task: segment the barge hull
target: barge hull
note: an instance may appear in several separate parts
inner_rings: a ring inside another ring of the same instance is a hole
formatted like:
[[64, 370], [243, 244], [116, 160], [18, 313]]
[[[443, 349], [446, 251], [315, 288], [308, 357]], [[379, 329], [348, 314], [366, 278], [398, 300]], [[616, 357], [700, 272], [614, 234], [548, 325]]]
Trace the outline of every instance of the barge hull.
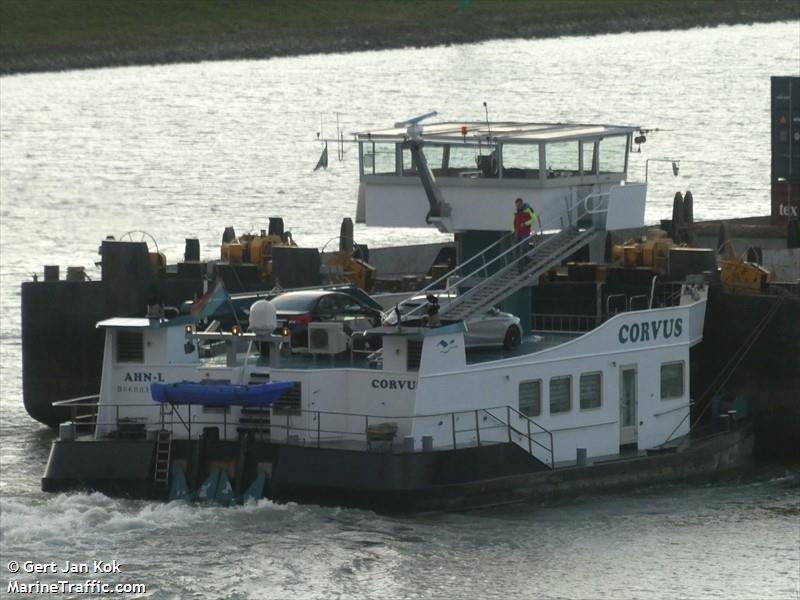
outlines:
[[[695, 441], [684, 451], [599, 462], [582, 467], [568, 467], [551, 470], [513, 443], [500, 443], [446, 451], [400, 453], [388, 451], [360, 451], [287, 445], [263, 442], [180, 440], [173, 442], [173, 469], [177, 464], [184, 468], [191, 488], [197, 490], [214, 467], [226, 471], [238, 495], [263, 471], [268, 473], [264, 496], [274, 501], [346, 506], [394, 514], [463, 510], [589, 494], [695, 479], [706, 479], [736, 472], [752, 464], [753, 437], [748, 428]], [[77, 441], [56, 440], [41, 484], [44, 491], [53, 492], [82, 489], [129, 497], [166, 499], [166, 491], [159, 492], [152, 486], [155, 442], [115, 440]]]

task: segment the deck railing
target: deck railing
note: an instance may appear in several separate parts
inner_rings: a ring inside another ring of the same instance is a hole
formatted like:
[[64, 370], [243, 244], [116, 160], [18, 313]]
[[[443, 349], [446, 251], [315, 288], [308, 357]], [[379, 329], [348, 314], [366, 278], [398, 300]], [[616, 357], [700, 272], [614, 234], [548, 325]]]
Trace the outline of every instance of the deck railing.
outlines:
[[[148, 430], [170, 431], [176, 439], [199, 439], [208, 436], [211, 429], [220, 440], [234, 440], [250, 435], [259, 440], [277, 443], [320, 447], [336, 447], [357, 450], [389, 450], [397, 452], [426, 451], [441, 451], [506, 442], [514, 443], [550, 468], [554, 469], [553, 436], [551, 432], [511, 406], [501, 406], [423, 415], [395, 416], [315, 410], [298, 410], [288, 414], [261, 408], [262, 419], [241, 418], [253, 415], [233, 416], [227, 406], [214, 413], [202, 412], [202, 407], [196, 405], [134, 404], [98, 405], [95, 396], [61, 401], [53, 404], [73, 410], [73, 421], [84, 435], [103, 431], [106, 438], [146, 438]], [[142, 416], [149, 410], [152, 416]]]

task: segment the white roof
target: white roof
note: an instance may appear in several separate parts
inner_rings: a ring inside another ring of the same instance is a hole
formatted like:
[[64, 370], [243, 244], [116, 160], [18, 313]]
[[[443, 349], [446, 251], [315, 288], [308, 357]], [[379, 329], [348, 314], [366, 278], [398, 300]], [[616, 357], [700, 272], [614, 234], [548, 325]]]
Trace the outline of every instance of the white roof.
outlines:
[[[422, 133], [423, 139], [428, 142], [453, 143], [473, 142], [526, 143], [530, 144], [604, 137], [614, 135], [625, 135], [639, 130], [639, 126], [628, 126], [593, 124], [502, 122], [491, 123], [481, 122], [450, 122], [423, 124]], [[402, 126], [354, 134], [359, 141], [369, 140], [399, 142], [408, 138], [407, 130]], [[462, 135], [462, 127], [466, 127], [466, 135]]]
[[98, 322], [96, 326], [98, 328], [146, 328], [159, 325], [159, 319], [137, 318], [130, 318], [114, 317]]

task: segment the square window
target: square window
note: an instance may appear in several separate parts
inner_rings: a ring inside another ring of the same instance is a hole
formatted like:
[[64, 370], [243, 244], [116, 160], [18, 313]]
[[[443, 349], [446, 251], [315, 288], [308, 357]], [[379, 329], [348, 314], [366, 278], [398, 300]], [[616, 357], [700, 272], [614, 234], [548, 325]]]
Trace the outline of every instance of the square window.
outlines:
[[553, 414], [567, 412], [571, 411], [571, 376], [555, 377], [550, 380], [550, 413]]
[[684, 364], [682, 360], [681, 362], [667, 363], [661, 365], [661, 399], [663, 400], [682, 397], [684, 393]]
[[594, 373], [585, 373], [580, 375], [580, 410], [596, 408], [600, 408], [602, 403], [602, 372], [596, 372]]
[[519, 383], [519, 393], [518, 404], [520, 413], [528, 417], [540, 416], [541, 412], [541, 380], [533, 380], [529, 381], [523, 381]]

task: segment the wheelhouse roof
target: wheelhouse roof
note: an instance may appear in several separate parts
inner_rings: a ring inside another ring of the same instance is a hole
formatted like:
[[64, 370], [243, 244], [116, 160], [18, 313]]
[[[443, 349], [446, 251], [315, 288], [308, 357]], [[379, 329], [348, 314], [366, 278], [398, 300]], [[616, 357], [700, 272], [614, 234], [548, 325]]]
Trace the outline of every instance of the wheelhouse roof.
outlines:
[[[532, 144], [576, 140], [591, 138], [595, 139], [613, 135], [626, 135], [640, 130], [638, 126], [605, 125], [599, 124], [501, 122], [492, 123], [480, 122], [460, 122], [450, 121], [422, 125], [422, 137], [425, 141], [434, 143], [453, 144], [468, 142], [525, 143]], [[407, 129], [402, 126], [354, 134], [359, 141], [401, 142], [408, 138]], [[462, 126], [467, 128], [466, 136], [462, 134]]]

